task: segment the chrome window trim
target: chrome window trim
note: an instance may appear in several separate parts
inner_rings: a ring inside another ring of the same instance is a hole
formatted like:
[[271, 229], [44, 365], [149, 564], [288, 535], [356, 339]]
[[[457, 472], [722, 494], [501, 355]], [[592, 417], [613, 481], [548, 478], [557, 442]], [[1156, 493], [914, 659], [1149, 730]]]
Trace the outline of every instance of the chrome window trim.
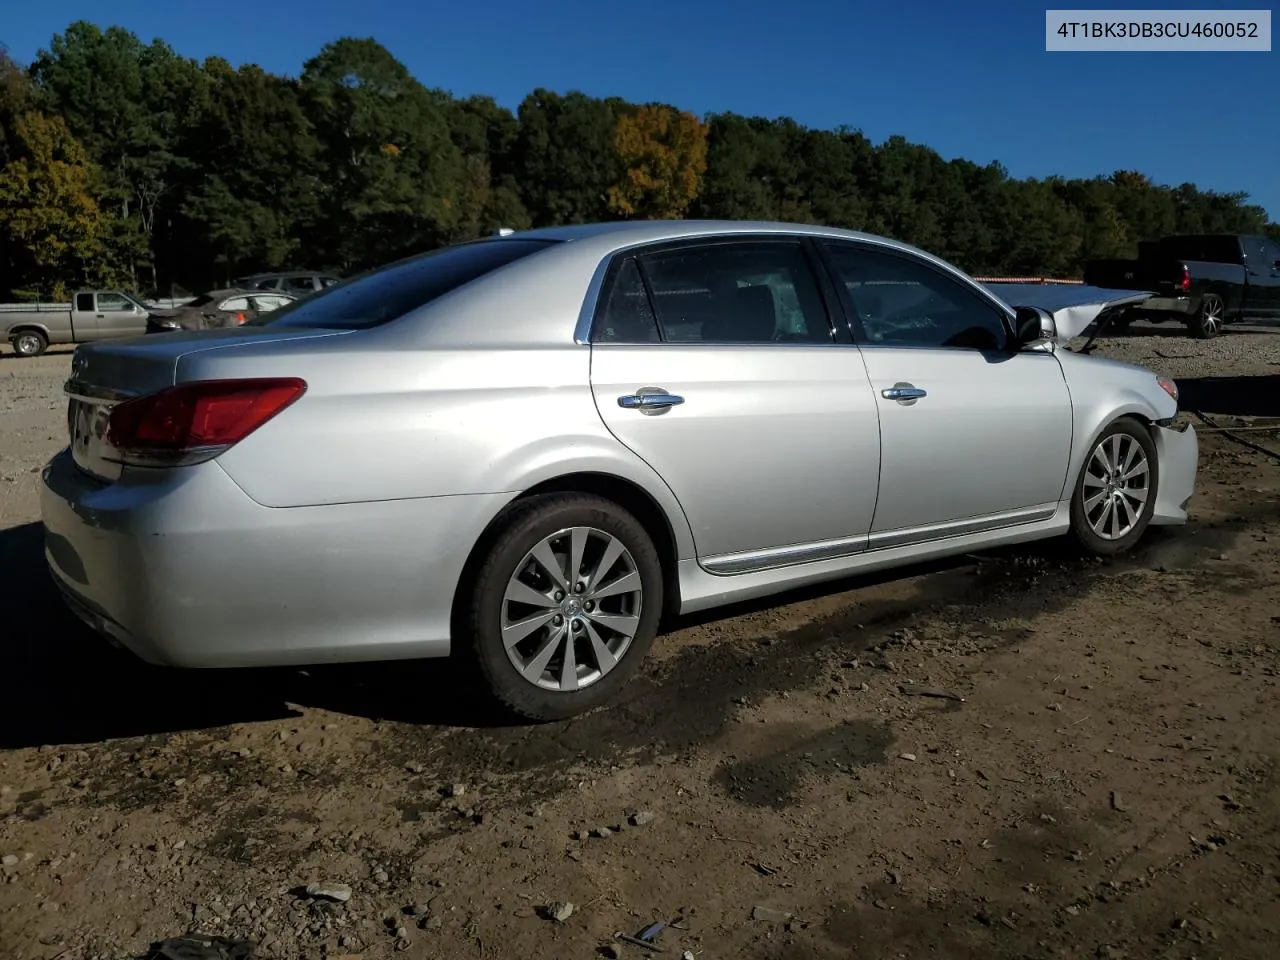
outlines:
[[[886, 252], [909, 258], [951, 277], [989, 303], [1006, 322], [1012, 333], [1014, 326], [1015, 314], [1011, 307], [959, 269], [931, 255], [917, 252], [887, 238], [853, 237], [819, 231], [735, 232], [729, 231], [636, 241], [618, 246], [602, 257], [592, 274], [574, 327], [573, 340], [577, 345], [592, 346], [590, 335], [606, 276], [612, 264], [620, 258], [638, 255], [638, 251], [686, 242], [692, 245], [707, 241], [753, 241], [784, 240], [803, 243], [806, 239], [820, 246], [824, 244], [842, 244], [874, 247]], [[833, 346], [864, 346], [854, 336], [854, 344], [832, 341]], [[842, 293], [842, 284], [833, 276], [837, 294]], [[845, 322], [852, 337], [852, 318], [845, 316]], [[812, 265], [814, 269], [822, 269], [828, 265], [820, 262]], [[700, 341], [710, 346], [717, 345], [709, 341]], [[657, 346], [667, 346], [667, 342], [658, 342]], [[771, 344], [756, 344], [760, 346], [775, 346]]]
[[[573, 340], [577, 345], [593, 346], [590, 336], [606, 277], [613, 263], [629, 256], [641, 256], [646, 249], [659, 249], [687, 245], [693, 247], [709, 242], [767, 243], [772, 242], [794, 243], [803, 246], [806, 240], [812, 241], [828, 236], [824, 234], [789, 231], [765, 232], [746, 232], [723, 231], [632, 242], [615, 248], [602, 258], [593, 272], [575, 325]], [[742, 343], [734, 341], [695, 341], [708, 346], [850, 346], [833, 338], [830, 342], [818, 343], [814, 342]], [[808, 251], [803, 251], [821, 297], [823, 263], [815, 261]], [[596, 344], [602, 346], [648, 345], [653, 346], [690, 346], [696, 343], [659, 341], [633, 344]], [[835, 337], [835, 328], [842, 318], [838, 316], [831, 316], [832, 336]], [[828, 308], [825, 297], [822, 297], [824, 310]]]

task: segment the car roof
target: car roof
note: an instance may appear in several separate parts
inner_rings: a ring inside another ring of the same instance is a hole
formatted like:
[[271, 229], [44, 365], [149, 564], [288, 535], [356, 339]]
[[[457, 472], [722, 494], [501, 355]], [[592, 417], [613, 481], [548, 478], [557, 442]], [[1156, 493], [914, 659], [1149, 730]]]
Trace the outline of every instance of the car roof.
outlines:
[[322, 277], [333, 276], [332, 272], [312, 270], [302, 270], [300, 271], [286, 271], [264, 272], [245, 275], [237, 279], [244, 281], [257, 280], [271, 278], [314, 277]]
[[540, 228], [512, 232], [496, 240], [541, 239], [567, 241], [614, 241], [618, 248], [644, 243], [724, 235], [773, 233], [849, 239], [868, 241], [930, 256], [927, 252], [883, 236], [836, 227], [776, 221], [702, 220], [640, 220], [593, 223]]
[[501, 345], [561, 342], [566, 335], [566, 317], [577, 317], [572, 336], [582, 337], [590, 322], [609, 261], [634, 248], [667, 241], [742, 236], [808, 236], [862, 241], [884, 249], [913, 254], [963, 281], [1007, 314], [1012, 311], [995, 293], [934, 254], [882, 236], [834, 227], [771, 221], [692, 220], [651, 220], [585, 224], [531, 229], [478, 239], [475, 244], [496, 244], [541, 241], [545, 248], [435, 299], [405, 317], [431, 315], [432, 323], [387, 324], [387, 336], [437, 345]]

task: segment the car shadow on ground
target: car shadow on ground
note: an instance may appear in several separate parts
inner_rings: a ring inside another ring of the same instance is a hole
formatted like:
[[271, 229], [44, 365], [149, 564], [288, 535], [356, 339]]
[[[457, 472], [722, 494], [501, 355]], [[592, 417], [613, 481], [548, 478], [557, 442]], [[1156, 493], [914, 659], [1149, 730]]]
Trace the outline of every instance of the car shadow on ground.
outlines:
[[[469, 673], [448, 659], [280, 668], [183, 670], [150, 666], [95, 635], [66, 609], [44, 565], [42, 525], [31, 523], [0, 531], [0, 569], [6, 570], [10, 597], [22, 599], [7, 606], [0, 659], [0, 749], [100, 742], [109, 739], [174, 733], [296, 717], [300, 707], [414, 725], [515, 731], [528, 725], [497, 709]], [[902, 579], [922, 576], [913, 601], [891, 603], [887, 623], [867, 629], [866, 643], [912, 611], [982, 590], [973, 554], [834, 581], [676, 619], [663, 625], [665, 632]], [[1066, 540], [1051, 540], [982, 552], [992, 563], [980, 565], [1016, 576], [1018, 568], [1065, 564], [1087, 580], [1088, 574]], [[653, 680], [629, 685], [616, 707], [642, 728], [690, 692], [675, 685], [668, 694]], [[710, 658], [696, 669], [713, 676], [733, 666], [738, 652], [696, 648], [679, 652], [678, 657]], [[829, 634], [854, 615], [851, 609], [798, 632]], [[606, 716], [585, 720], [587, 727], [612, 728]], [[860, 623], [872, 612], [864, 603], [855, 617]], [[553, 739], [563, 724], [545, 725]], [[1160, 531], [1151, 531], [1154, 543], [1164, 539]]]
[[1227, 416], [1280, 417], [1280, 373], [1259, 376], [1209, 377], [1178, 379], [1179, 404], [1182, 409]]
[[114, 738], [166, 733], [297, 716], [293, 703], [327, 707], [332, 703], [349, 705], [353, 712], [378, 718], [381, 702], [410, 696], [421, 702], [416, 712], [424, 723], [485, 726], [504, 721], [483, 703], [478, 691], [458, 682], [457, 669], [447, 662], [413, 662], [278, 669], [184, 671], [151, 666], [103, 641], [66, 609], [44, 565], [42, 525], [31, 523], [0, 531], [0, 569], [5, 571], [7, 597], [0, 648], [0, 749], [55, 744], [97, 742]]
[[[300, 705], [374, 719], [434, 726], [510, 729], [523, 724], [495, 708], [465, 669], [448, 660], [400, 661], [284, 668], [184, 670], [150, 666], [101, 639], [67, 610], [47, 571], [43, 556], [43, 530], [37, 522], [0, 531], [0, 569], [6, 570], [10, 602], [4, 615], [4, 639], [0, 646], [0, 749], [96, 742], [117, 738], [169, 733], [296, 717]], [[959, 558], [819, 585], [664, 623], [664, 632], [905, 577], [956, 569], [973, 561]]]

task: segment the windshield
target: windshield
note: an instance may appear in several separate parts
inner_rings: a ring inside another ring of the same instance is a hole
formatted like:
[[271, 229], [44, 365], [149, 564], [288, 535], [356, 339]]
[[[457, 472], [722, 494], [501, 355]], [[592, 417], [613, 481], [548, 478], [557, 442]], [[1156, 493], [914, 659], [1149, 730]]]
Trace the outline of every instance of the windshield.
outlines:
[[190, 307], [197, 307], [206, 305], [214, 301], [210, 295], [204, 294], [186, 302], [183, 306]]
[[500, 268], [546, 248], [558, 241], [524, 239], [479, 240], [451, 246], [395, 263], [328, 288], [311, 296], [250, 320], [247, 325], [269, 325], [358, 329], [367, 329], [393, 321], [437, 298]]

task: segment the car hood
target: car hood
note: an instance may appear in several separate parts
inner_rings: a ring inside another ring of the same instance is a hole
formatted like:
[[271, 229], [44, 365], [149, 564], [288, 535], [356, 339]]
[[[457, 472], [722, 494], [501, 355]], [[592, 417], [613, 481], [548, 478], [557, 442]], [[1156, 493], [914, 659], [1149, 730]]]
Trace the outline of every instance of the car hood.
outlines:
[[1106, 312], [1145, 301], [1152, 295], [1148, 292], [1109, 289], [1075, 284], [990, 284], [986, 288], [1011, 307], [1031, 307], [1045, 310], [1053, 316], [1058, 342], [1063, 343], [1081, 335]]

